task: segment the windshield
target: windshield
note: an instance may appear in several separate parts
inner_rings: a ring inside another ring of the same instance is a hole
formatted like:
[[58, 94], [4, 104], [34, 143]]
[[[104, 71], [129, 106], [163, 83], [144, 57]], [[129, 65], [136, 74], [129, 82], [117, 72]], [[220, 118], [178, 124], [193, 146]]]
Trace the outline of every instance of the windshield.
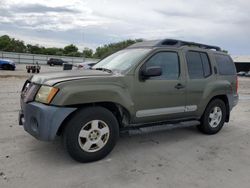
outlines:
[[149, 49], [126, 49], [117, 52], [105, 58], [98, 63], [94, 66], [91, 68], [96, 69], [100, 69], [100, 68], [104, 69], [108, 69], [114, 72], [116, 72], [123, 73], [127, 71], [131, 68], [140, 60], [151, 50]]

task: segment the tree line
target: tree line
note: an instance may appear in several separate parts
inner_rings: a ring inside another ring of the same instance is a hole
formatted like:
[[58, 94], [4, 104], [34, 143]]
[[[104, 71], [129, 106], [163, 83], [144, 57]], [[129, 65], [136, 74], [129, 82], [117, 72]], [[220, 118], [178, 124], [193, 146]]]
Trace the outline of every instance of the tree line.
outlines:
[[14, 52], [23, 53], [39, 54], [50, 55], [57, 55], [61, 56], [61, 55], [78, 57], [93, 58], [101, 59], [115, 52], [125, 48], [130, 45], [134, 44], [134, 43], [142, 41], [143, 40], [139, 39], [131, 40], [131, 39], [115, 43], [112, 43], [97, 47], [95, 51], [91, 49], [86, 47], [81, 52], [78, 48], [78, 47], [73, 44], [68, 45], [63, 48], [51, 47], [46, 48], [40, 45], [25, 44], [25, 42], [24, 41], [9, 37], [8, 35], [4, 35], [0, 37], [0, 51]]

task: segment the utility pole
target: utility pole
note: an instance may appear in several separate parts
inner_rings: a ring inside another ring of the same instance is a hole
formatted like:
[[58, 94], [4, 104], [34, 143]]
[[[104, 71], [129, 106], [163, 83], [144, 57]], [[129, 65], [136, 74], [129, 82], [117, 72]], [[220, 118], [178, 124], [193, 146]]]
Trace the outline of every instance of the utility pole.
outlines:
[[[82, 39], [83, 49], [84, 51], [84, 31], [82, 29]], [[83, 51], [82, 50], [83, 56], [83, 62], [85, 62], [85, 59]]]

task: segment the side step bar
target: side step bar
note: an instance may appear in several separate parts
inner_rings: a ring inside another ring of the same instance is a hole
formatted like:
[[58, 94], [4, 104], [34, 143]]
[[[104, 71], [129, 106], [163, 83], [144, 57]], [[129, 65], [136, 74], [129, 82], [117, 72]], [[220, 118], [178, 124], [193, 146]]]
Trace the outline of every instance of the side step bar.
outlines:
[[148, 126], [150, 125], [137, 127], [135, 126], [127, 127], [122, 129], [121, 132], [122, 135], [133, 135], [144, 134], [148, 133], [164, 131], [173, 129], [180, 128], [191, 127], [200, 124], [200, 122], [195, 120], [193, 121], [187, 121], [179, 123], [171, 124], [163, 124]]

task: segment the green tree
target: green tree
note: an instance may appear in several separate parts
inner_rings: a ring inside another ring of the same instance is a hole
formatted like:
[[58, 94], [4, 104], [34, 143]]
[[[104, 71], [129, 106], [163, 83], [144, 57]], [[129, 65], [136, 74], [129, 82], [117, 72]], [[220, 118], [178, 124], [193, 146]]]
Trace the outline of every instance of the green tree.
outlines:
[[97, 48], [95, 54], [93, 56], [94, 58], [98, 58], [101, 59], [111, 54], [116, 52], [129, 46], [137, 42], [141, 42], [143, 40], [141, 39], [137, 39], [135, 40], [127, 40], [115, 43], [108, 44]]
[[15, 52], [24, 52], [26, 51], [26, 47], [23, 41], [17, 40], [13, 38], [11, 38], [7, 35], [4, 35], [0, 37], [0, 50], [4, 51]]
[[74, 57], [81, 57], [82, 55], [82, 53], [78, 52], [71, 52], [67, 54], [66, 55]]
[[88, 48], [84, 48], [83, 52], [83, 56], [86, 58], [92, 58], [93, 56], [93, 50]]
[[69, 45], [64, 47], [64, 54], [69, 55], [71, 55], [79, 51], [78, 50], [78, 49], [75, 45], [71, 44]]
[[6, 46], [10, 45], [11, 41], [10, 37], [8, 35], [4, 35], [0, 37], [0, 50], [3, 50], [4, 51], [6, 47]]
[[41, 48], [38, 44], [36, 45], [27, 44], [27, 48], [26, 52], [34, 54], [43, 54]]
[[64, 49], [58, 48], [53, 47], [51, 48], [45, 48], [44, 50], [44, 54], [51, 55], [64, 55], [63, 50]]
[[63, 55], [80, 57], [83, 56], [87, 58], [101, 58], [101, 59], [115, 52], [125, 48], [130, 45], [134, 44], [134, 43], [142, 41], [141, 39], [131, 40], [127, 40], [115, 43], [112, 43], [101, 46], [96, 49], [95, 53], [93, 53], [93, 50], [85, 47], [81, 54], [78, 50], [78, 49], [75, 45], [71, 44], [66, 46], [63, 48], [58, 48], [54, 47], [46, 48], [37, 44], [35, 45], [29, 44], [25, 45], [23, 41], [12, 38], [7, 35], [4, 35], [0, 37], [0, 50], [4, 51], [15, 52], [23, 52], [35, 54], [57, 55]]
[[11, 39], [12, 48], [14, 52], [17, 52], [22, 53], [26, 51], [26, 46], [23, 41], [14, 39]]

